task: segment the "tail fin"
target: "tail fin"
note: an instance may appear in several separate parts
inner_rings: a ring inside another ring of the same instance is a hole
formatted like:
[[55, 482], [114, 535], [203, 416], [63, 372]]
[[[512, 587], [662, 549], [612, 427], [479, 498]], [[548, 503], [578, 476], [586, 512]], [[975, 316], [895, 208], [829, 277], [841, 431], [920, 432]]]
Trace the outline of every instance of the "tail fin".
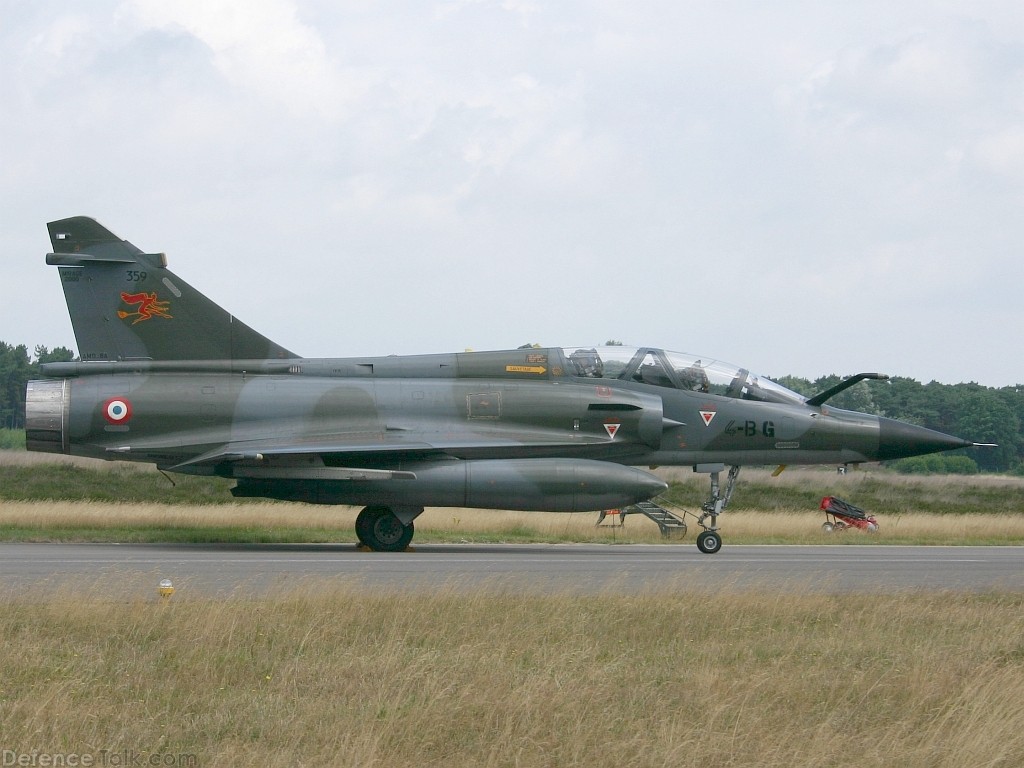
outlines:
[[215, 360], [293, 358], [297, 355], [260, 335], [168, 270], [165, 254], [148, 254], [118, 237], [90, 217], [72, 217], [47, 224], [54, 252], [47, 255], [47, 263], [58, 267], [82, 361], [155, 360]]

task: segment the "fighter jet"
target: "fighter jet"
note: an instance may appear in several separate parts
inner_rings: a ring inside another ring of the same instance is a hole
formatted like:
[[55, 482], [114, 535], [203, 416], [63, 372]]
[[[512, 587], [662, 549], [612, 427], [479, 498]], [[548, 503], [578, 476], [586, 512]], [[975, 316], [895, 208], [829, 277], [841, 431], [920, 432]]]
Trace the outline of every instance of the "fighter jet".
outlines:
[[874, 462], [972, 446], [969, 441], [891, 419], [829, 407], [828, 399], [864, 378], [886, 378], [874, 373], [859, 374], [809, 399], [743, 368], [707, 358], [653, 347], [579, 346], [426, 355], [305, 359], [254, 331], [169, 270], [163, 253], [146, 253], [86, 216], [48, 223], [52, 249], [45, 262], [58, 268], [80, 354], [80, 362], [43, 364], [43, 379], [29, 382], [25, 404], [28, 450], [157, 464], [163, 471], [235, 478], [233, 495], [363, 507], [354, 526], [358, 541], [375, 551], [402, 551], [413, 539], [415, 518], [428, 506], [569, 512], [620, 508], [654, 499], [667, 490], [666, 482], [643, 467], [679, 466], [710, 475], [711, 491], [699, 518], [698, 549], [714, 554], [723, 544], [717, 519], [729, 503], [741, 466]]

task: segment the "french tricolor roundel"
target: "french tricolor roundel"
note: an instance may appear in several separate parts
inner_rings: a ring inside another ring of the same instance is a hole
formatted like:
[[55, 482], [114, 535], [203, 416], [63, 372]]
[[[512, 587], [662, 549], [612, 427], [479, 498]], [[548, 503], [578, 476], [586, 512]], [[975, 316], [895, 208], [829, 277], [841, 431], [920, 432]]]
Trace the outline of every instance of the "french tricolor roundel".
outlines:
[[126, 398], [120, 397], [115, 397], [107, 400], [103, 405], [103, 416], [110, 424], [117, 425], [126, 424], [130, 419], [132, 415], [132, 408], [130, 403]]

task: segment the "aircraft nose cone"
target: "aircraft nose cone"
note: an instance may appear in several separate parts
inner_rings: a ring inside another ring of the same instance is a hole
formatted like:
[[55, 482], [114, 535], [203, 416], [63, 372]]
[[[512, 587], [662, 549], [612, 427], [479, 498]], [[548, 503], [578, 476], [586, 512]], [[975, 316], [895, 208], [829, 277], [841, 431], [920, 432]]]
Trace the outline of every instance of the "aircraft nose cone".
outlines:
[[879, 418], [879, 441], [878, 460], [890, 460], [973, 446], [972, 442], [933, 430], [887, 418]]

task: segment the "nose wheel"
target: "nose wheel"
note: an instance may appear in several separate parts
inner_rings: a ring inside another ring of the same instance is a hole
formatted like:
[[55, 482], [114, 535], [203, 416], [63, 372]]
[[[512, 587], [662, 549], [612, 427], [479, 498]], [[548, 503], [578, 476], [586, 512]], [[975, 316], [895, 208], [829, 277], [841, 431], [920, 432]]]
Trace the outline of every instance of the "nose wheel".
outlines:
[[698, 535], [696, 541], [698, 549], [703, 553], [708, 554], [713, 554], [719, 551], [722, 545], [722, 538], [716, 530], [705, 530]]

